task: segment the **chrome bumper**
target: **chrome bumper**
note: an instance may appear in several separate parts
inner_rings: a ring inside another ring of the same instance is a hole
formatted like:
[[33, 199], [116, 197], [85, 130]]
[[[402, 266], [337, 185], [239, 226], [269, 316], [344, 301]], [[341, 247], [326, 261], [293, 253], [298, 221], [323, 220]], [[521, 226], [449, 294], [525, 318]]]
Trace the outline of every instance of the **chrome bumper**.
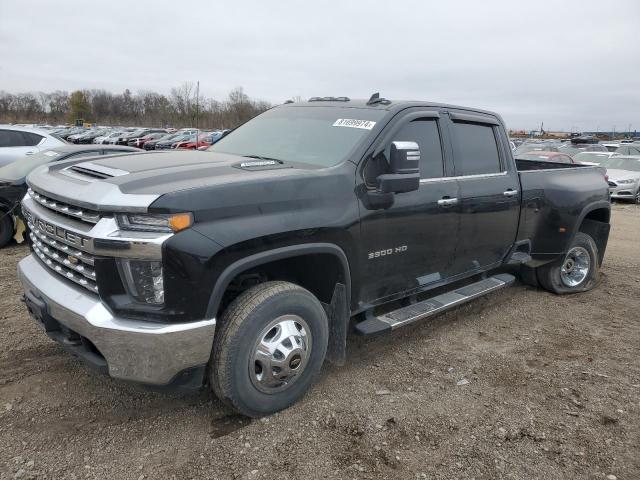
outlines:
[[622, 184], [614, 187], [612, 186], [609, 187], [609, 191], [611, 198], [618, 199], [622, 199], [633, 200], [635, 196], [640, 188], [640, 186], [633, 184]]
[[91, 341], [106, 360], [109, 375], [115, 378], [156, 385], [166, 385], [181, 372], [190, 368], [205, 365], [210, 358], [215, 328], [215, 319], [179, 324], [161, 324], [113, 316], [96, 295], [88, 293], [84, 288], [69, 284], [41, 264], [31, 255], [18, 262], [18, 275], [25, 289], [46, 303], [48, 314], [61, 324]]

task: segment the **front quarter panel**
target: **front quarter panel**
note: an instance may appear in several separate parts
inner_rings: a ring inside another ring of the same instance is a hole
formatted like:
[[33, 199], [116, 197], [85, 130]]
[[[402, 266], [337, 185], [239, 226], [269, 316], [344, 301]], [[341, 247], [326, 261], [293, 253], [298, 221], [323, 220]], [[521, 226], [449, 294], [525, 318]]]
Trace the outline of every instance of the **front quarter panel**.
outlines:
[[[218, 245], [215, 249], [201, 256], [187, 276], [197, 275], [199, 284], [211, 294], [220, 275], [231, 265], [247, 257], [268, 251], [305, 244], [332, 244], [342, 250], [347, 258], [353, 258], [353, 250], [359, 227], [358, 207], [354, 191], [355, 164], [347, 162], [336, 167], [306, 170], [297, 173], [291, 170], [280, 170], [264, 178], [181, 191], [164, 195], [151, 205], [151, 211], [160, 212], [191, 211], [195, 222], [192, 230]], [[183, 255], [177, 250], [190, 249], [189, 245], [185, 244], [167, 253], [167, 263]]]

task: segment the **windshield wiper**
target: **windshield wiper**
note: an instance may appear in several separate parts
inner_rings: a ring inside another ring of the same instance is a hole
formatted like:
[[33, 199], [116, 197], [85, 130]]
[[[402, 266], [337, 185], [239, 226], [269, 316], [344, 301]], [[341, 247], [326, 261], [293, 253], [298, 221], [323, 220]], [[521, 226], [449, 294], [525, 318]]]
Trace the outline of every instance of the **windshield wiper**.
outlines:
[[280, 164], [284, 164], [284, 161], [275, 158], [269, 157], [252, 154], [250, 155], [243, 155], [243, 157], [256, 159], [266, 161], [274, 161]]

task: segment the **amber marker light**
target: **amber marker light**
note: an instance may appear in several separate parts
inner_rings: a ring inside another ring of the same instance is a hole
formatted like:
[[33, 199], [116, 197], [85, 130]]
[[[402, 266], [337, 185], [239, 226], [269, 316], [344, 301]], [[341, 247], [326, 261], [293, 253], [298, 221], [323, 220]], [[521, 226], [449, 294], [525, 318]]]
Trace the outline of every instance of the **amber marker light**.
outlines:
[[182, 213], [176, 214], [170, 216], [168, 220], [168, 225], [174, 232], [178, 232], [188, 228], [192, 225], [193, 221], [193, 216], [189, 213]]

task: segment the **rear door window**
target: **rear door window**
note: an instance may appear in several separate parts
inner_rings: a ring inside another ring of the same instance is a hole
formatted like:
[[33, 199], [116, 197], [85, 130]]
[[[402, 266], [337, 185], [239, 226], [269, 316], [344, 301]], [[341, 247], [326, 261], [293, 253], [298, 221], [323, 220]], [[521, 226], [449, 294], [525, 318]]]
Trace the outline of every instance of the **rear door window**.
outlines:
[[489, 174], [499, 173], [503, 171], [494, 127], [489, 124], [470, 123], [460, 122], [452, 122], [454, 163], [456, 175], [463, 176]]
[[43, 139], [44, 137], [41, 135], [31, 132], [19, 132], [21, 133], [24, 140], [24, 145], [27, 146], [35, 146], [39, 144]]

